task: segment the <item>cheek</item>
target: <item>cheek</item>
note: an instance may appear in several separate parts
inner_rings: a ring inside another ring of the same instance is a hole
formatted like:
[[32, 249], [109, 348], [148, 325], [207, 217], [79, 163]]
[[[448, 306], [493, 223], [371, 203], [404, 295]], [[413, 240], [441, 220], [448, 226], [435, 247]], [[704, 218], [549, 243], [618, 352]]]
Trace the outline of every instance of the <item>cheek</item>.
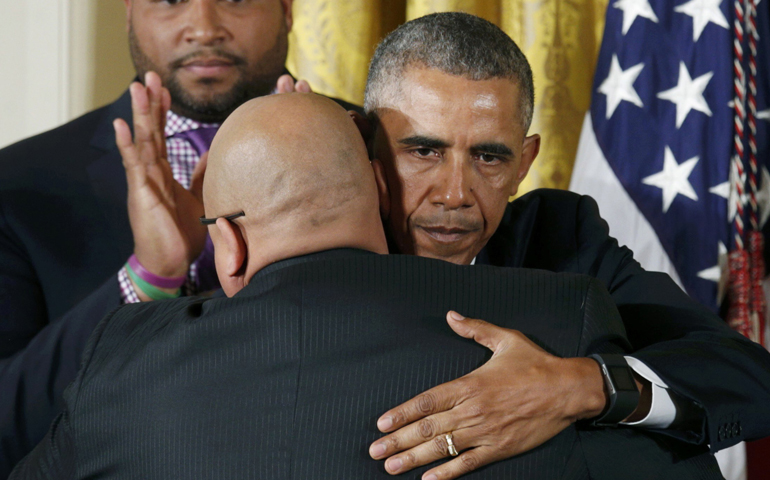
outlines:
[[398, 215], [407, 218], [420, 208], [424, 201], [427, 191], [429, 191], [429, 184], [427, 174], [411, 168], [409, 162], [402, 162], [401, 167], [395, 174], [397, 187], [394, 191], [399, 208]]
[[476, 197], [483, 217], [485, 222], [485, 235], [491, 235], [496, 230], [500, 223], [507, 207], [509, 197], [507, 191], [497, 190], [487, 190]]

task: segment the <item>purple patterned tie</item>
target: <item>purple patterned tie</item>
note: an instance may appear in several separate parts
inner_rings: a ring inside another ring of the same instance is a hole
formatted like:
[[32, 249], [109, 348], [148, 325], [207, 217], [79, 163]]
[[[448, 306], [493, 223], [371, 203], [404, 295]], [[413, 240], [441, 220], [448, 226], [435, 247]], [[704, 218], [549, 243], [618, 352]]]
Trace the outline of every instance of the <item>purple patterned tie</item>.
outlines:
[[[214, 247], [209, 235], [207, 233], [205, 246], [203, 251], [196, 261], [198, 273], [198, 286], [199, 292], [206, 292], [220, 288], [220, 284], [217, 277], [214, 261]], [[199, 156], [209, 150], [212, 141], [219, 127], [220, 126], [207, 126], [192, 130], [181, 132], [173, 135], [173, 138], [179, 138], [187, 140]]]
[[207, 126], [196, 128], [198, 129], [184, 131], [173, 135], [172, 138], [178, 138], [183, 139], [189, 142], [199, 156], [209, 150], [212, 141], [219, 127], [218, 125], [214, 126]]

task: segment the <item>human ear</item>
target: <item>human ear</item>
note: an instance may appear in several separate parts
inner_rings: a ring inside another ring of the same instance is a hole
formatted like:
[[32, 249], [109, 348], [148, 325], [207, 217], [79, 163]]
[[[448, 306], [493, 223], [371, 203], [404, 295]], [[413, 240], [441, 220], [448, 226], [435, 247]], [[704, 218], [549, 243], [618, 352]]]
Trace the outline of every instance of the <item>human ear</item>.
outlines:
[[515, 176], [512, 189], [510, 196], [514, 196], [517, 192], [520, 184], [526, 176], [538, 154], [540, 149], [541, 138], [539, 134], [534, 134], [524, 139], [520, 161]]
[[224, 218], [218, 218], [215, 226], [216, 232], [212, 237], [215, 247], [215, 264], [220, 283], [228, 296], [232, 296], [243, 288], [247, 282], [245, 276], [247, 253], [246, 243], [238, 226]]
[[386, 175], [382, 163], [377, 159], [370, 160], [374, 171], [375, 179], [377, 185], [380, 211], [381, 217], [386, 220], [389, 216], [390, 210], [390, 198]]
[[293, 24], [293, 15], [292, 8], [293, 0], [281, 0], [282, 6], [284, 13], [285, 20], [287, 28], [287, 32], [291, 31]]
[[128, 32], [130, 29], [131, 20], [132, 8], [132, 0], [124, 0], [124, 3], [126, 7], [126, 31]]

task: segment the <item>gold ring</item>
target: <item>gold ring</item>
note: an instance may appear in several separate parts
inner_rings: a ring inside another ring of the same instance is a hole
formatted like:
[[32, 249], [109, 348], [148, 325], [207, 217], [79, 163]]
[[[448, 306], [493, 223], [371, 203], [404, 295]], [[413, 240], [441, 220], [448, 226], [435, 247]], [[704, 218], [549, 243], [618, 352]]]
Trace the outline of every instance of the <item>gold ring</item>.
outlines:
[[450, 456], [454, 457], [458, 456], [458, 452], [453, 442], [453, 435], [450, 431], [449, 433], [445, 434], [445, 440], [446, 438], [448, 452]]

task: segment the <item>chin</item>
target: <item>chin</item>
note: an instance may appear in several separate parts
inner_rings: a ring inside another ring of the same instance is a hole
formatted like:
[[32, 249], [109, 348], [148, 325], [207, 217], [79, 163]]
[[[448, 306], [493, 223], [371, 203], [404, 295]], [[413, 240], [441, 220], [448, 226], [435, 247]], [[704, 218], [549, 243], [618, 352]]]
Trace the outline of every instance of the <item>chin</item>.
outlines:
[[418, 247], [415, 248], [415, 255], [423, 257], [436, 259], [460, 265], [465, 265], [469, 264], [473, 257], [467, 260], [467, 254], [461, 251], [437, 251], [432, 249], [422, 248]]

